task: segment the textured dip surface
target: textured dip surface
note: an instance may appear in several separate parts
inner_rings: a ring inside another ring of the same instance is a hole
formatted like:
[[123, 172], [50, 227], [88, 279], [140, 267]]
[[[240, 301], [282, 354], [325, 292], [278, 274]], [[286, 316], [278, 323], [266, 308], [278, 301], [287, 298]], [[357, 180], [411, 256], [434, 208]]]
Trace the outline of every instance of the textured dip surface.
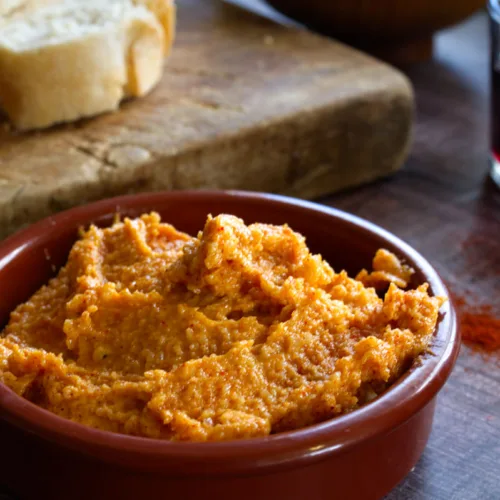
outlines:
[[57, 415], [103, 430], [155, 438], [202, 441], [247, 438], [304, 427], [353, 410], [380, 394], [429, 346], [443, 299], [429, 296], [426, 284], [414, 290], [404, 291], [412, 271], [385, 249], [376, 253], [372, 272], [361, 271], [356, 279], [334, 269], [319, 256], [310, 254], [303, 237], [288, 227], [259, 224], [248, 225], [232, 215], [210, 216], [198, 237], [189, 236], [164, 223], [154, 213], [132, 220], [126, 219], [106, 229], [92, 227], [74, 244], [66, 264], [55, 277], [15, 310], [0, 337], [0, 381], [25, 398]]

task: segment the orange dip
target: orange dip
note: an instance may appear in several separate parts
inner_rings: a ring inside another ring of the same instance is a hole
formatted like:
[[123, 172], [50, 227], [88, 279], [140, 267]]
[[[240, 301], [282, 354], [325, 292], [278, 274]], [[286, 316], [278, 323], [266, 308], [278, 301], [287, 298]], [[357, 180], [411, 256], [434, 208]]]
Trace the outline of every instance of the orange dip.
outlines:
[[[106, 229], [91, 227], [73, 247], [67, 263], [55, 278], [14, 311], [0, 338], [0, 381], [25, 398], [57, 415], [103, 430], [147, 437], [186, 441], [226, 440], [259, 436], [303, 427], [354, 410], [386, 389], [430, 344], [442, 299], [428, 296], [427, 284], [409, 292], [397, 287], [405, 287], [412, 272], [384, 249], [376, 254], [373, 273], [361, 272], [355, 280], [344, 272], [336, 273], [319, 255], [311, 255], [302, 236], [286, 226], [250, 225], [231, 215], [209, 217], [203, 230], [195, 239], [178, 231], [154, 213], [134, 220], [125, 219]], [[374, 289], [385, 283], [387, 292], [382, 300]]]

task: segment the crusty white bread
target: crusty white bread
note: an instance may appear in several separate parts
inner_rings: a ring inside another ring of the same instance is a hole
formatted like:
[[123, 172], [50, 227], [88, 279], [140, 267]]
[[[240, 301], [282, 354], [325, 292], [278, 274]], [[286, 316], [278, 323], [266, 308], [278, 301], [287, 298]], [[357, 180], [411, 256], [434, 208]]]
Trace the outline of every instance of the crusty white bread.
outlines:
[[[43, 128], [59, 122], [70, 121], [116, 109], [123, 98], [129, 96], [142, 96], [152, 89], [161, 77], [165, 55], [169, 52], [173, 38], [175, 13], [172, 0], [41, 0], [36, 0], [38, 6], [33, 7], [33, 0], [18, 0], [16, 6], [0, 19], [0, 105], [18, 129]], [[14, 4], [16, 0], [2, 0]]]
[[8, 17], [40, 8], [46, 6], [50, 4], [60, 3], [62, 0], [0, 0], [0, 16], [4, 17]]

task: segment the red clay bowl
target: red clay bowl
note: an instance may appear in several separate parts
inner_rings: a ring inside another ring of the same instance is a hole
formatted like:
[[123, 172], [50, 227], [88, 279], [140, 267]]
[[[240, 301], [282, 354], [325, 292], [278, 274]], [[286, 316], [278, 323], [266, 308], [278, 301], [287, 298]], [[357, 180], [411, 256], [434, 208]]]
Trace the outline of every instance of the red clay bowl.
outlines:
[[[361, 409], [330, 421], [299, 430], [255, 439], [218, 443], [177, 443], [120, 435], [92, 429], [56, 416], [19, 397], [0, 383], [0, 441], [2, 448], [0, 483], [21, 498], [98, 499], [182, 498], [187, 500], [203, 498], [223, 500], [304, 498], [313, 499], [378, 499], [394, 487], [413, 467], [424, 450], [431, 428], [437, 394], [450, 374], [459, 349], [455, 312], [448, 301], [443, 307], [430, 354], [423, 357], [388, 391]], [[93, 222], [103, 225], [109, 224], [115, 211], [132, 217], [154, 209], [181, 230], [194, 234], [203, 226], [207, 214], [230, 213], [241, 217], [247, 222], [285, 223], [304, 234], [312, 251], [319, 252], [338, 270], [344, 268], [352, 273], [369, 265], [377, 248], [384, 247], [399, 255], [416, 270], [413, 285], [428, 281], [434, 295], [449, 295], [436, 272], [422, 256], [396, 237], [369, 223], [346, 213], [314, 204], [284, 197], [244, 192], [170, 192], [120, 197], [73, 209], [45, 219], [0, 243], [0, 324], [5, 325], [11, 310], [46, 282], [65, 261], [77, 234], [78, 227]]]

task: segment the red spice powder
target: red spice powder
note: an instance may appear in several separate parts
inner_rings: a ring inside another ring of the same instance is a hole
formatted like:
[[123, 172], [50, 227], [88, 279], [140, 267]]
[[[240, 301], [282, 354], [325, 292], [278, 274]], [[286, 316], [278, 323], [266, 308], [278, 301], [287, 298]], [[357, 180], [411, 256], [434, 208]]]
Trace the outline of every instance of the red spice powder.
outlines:
[[489, 305], [470, 305], [463, 297], [459, 297], [455, 295], [453, 301], [456, 307], [461, 328], [462, 340], [465, 344], [472, 348], [478, 348], [487, 352], [500, 351], [500, 319], [495, 316], [492, 312], [492, 307]]

